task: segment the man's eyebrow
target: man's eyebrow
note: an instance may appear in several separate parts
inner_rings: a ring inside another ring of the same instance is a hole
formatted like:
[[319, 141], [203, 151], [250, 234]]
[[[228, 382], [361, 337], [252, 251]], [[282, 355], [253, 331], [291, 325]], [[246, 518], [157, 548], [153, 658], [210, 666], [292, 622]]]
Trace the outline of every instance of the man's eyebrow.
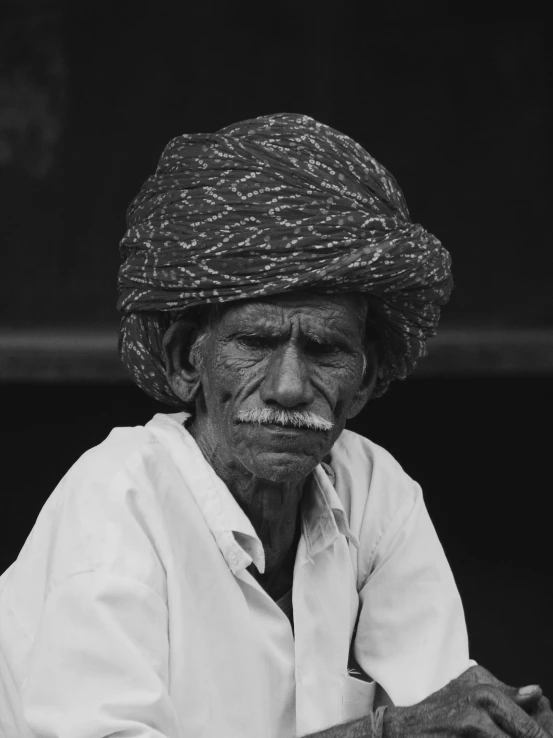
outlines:
[[304, 336], [311, 341], [318, 344], [324, 344], [337, 341], [340, 339], [340, 335], [338, 331], [334, 331], [326, 329], [321, 333], [314, 332], [313, 330], [308, 330], [303, 333]]
[[233, 340], [242, 337], [248, 337], [266, 339], [277, 340], [281, 338], [284, 332], [281, 327], [265, 324], [261, 324], [251, 321], [245, 320], [237, 324], [227, 327], [225, 333], [227, 340]]
[[232, 327], [232, 334], [235, 335], [241, 334], [246, 335], [266, 336], [277, 337], [281, 336], [284, 332], [282, 328], [275, 325], [253, 323], [255, 322], [244, 321], [244, 323], [240, 325]]
[[345, 329], [341, 330], [326, 327], [324, 330], [319, 333], [308, 330], [303, 334], [306, 339], [311, 342], [318, 345], [329, 345], [337, 347], [344, 350], [350, 350], [355, 339], [353, 333]]

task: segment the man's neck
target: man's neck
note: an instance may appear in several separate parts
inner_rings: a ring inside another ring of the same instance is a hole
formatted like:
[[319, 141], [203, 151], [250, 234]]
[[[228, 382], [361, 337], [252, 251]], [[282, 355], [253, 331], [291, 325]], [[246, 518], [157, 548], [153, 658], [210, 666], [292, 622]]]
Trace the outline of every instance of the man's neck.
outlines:
[[276, 482], [256, 477], [237, 464], [225, 460], [211, 442], [209, 434], [203, 433], [201, 428], [192, 423], [188, 429], [208, 462], [227, 487], [251, 522], [264, 547], [265, 557], [265, 572], [269, 573], [280, 566], [285, 558], [293, 542], [299, 506], [306, 479], [293, 482]]

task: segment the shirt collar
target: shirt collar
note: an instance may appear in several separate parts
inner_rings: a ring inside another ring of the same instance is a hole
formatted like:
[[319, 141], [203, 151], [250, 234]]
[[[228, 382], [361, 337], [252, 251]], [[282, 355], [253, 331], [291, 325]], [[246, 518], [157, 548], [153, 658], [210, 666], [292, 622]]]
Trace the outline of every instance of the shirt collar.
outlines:
[[[221, 510], [221, 518], [224, 522], [224, 527], [232, 533], [235, 543], [244, 555], [237, 558], [238, 571], [248, 566], [253, 562], [258, 570], [263, 573], [265, 569], [265, 558], [263, 546], [251, 522], [239, 505], [228, 488], [218, 476], [217, 478], [216, 489], [218, 500]], [[234, 573], [237, 573], [227, 558], [223, 550], [222, 552]], [[232, 550], [236, 551], [233, 545]]]
[[[159, 414], [148, 424], [152, 429], [156, 427], [177, 429], [193, 460], [193, 464], [182, 453], [174, 455], [184, 477], [190, 484], [191, 491], [223, 556], [232, 572], [236, 574], [246, 568], [253, 562], [260, 573], [265, 571], [265, 559], [263, 546], [251, 522], [239, 505], [224, 482], [219, 478], [205, 458], [194, 439], [183, 425], [189, 415], [184, 412], [170, 414]], [[310, 558], [330, 547], [341, 533], [357, 548], [360, 544], [350, 529], [342, 503], [333, 485], [335, 477], [331, 467], [323, 462], [314, 469], [301, 503], [302, 526], [307, 545], [307, 551]]]
[[316, 467], [312, 473], [311, 482], [305, 492], [302, 501], [303, 532], [306, 540], [308, 557], [312, 558], [328, 548], [335, 542], [339, 535], [343, 535], [358, 549], [359, 542], [350, 529], [346, 514], [341, 501], [334, 486], [335, 476], [331, 467], [324, 462]]

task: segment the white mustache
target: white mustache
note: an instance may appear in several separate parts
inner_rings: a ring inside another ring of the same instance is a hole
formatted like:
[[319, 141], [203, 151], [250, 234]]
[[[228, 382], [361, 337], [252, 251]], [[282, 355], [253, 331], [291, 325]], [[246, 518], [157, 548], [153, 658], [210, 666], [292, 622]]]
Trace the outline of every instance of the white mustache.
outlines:
[[315, 430], [326, 431], [330, 431], [333, 427], [333, 423], [327, 420], [315, 413], [305, 410], [289, 410], [270, 408], [260, 408], [262, 409], [242, 410], [237, 415], [238, 422], [264, 424], [275, 424], [284, 426], [303, 427]]

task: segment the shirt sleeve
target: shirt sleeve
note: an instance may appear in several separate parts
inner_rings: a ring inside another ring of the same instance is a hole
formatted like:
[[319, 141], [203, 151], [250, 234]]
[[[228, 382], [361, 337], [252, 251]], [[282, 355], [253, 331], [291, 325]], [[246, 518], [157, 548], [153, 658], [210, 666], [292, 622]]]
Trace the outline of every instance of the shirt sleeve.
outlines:
[[462, 603], [452, 573], [425, 506], [419, 485], [409, 479], [412, 489], [391, 519], [372, 552], [368, 577], [360, 591], [360, 611], [353, 652], [361, 667], [386, 690], [394, 704], [406, 706], [417, 703], [442, 687], [469, 667], [468, 640]]
[[98, 738], [123, 735], [127, 738], [178, 738], [182, 736], [175, 710], [168, 692], [169, 647], [167, 606], [155, 591], [139, 581], [103, 572], [88, 572], [73, 576], [52, 591], [45, 604], [36, 640], [30, 656], [28, 675], [22, 687], [23, 712], [30, 728], [44, 738]]

